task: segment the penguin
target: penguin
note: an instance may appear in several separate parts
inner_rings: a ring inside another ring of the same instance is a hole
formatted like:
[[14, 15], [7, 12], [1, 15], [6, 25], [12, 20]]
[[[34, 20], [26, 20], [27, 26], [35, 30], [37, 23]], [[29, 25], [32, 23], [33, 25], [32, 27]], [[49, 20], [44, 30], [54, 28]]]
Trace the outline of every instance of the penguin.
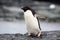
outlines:
[[24, 12], [24, 17], [27, 28], [27, 30], [28, 36], [29, 36], [33, 34], [38, 37], [40, 37], [41, 33], [40, 22], [39, 24], [39, 19], [36, 15], [36, 12], [31, 8], [27, 6], [26, 6], [22, 8]]

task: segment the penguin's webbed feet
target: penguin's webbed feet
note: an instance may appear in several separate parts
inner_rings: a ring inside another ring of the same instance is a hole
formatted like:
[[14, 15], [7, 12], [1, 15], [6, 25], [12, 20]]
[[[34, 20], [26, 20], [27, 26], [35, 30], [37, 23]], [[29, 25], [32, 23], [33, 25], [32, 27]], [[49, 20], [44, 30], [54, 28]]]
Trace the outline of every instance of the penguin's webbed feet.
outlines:
[[36, 35], [32, 33], [28, 33], [27, 37], [28, 36], [35, 37], [40, 37], [41, 36], [41, 32], [38, 32]]
[[28, 33], [27, 36], [31, 36], [31, 33]]
[[41, 32], [40, 31], [37, 35], [37, 37], [40, 37], [41, 36]]

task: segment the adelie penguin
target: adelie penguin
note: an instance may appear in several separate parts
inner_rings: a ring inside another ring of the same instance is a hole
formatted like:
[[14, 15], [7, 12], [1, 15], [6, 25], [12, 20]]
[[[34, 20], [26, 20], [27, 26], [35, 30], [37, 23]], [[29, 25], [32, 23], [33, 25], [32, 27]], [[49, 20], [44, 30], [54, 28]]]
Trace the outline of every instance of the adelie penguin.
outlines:
[[22, 8], [24, 10], [24, 14], [25, 22], [27, 27], [28, 35], [29, 36], [33, 34], [36, 36], [37, 34], [37, 37], [40, 37], [41, 33], [41, 30], [39, 20], [37, 16], [36, 17], [36, 12], [31, 8], [27, 6]]

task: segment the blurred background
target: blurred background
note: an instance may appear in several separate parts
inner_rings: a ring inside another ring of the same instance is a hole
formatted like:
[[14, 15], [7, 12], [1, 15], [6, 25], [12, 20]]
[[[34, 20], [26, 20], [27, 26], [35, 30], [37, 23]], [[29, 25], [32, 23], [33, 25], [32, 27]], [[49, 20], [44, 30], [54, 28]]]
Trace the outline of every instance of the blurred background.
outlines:
[[[37, 14], [39, 14], [40, 22], [40, 24], [42, 31], [60, 31], [60, 2], [53, 0], [48, 0], [50, 1], [44, 0], [45, 1], [41, 0], [0, 0], [0, 34], [9, 33], [19, 33], [23, 34], [27, 32], [25, 23], [24, 19], [23, 10], [21, 8], [25, 6], [29, 6], [36, 11]], [[40, 18], [41, 16], [43, 17], [43, 16], [48, 18]]]

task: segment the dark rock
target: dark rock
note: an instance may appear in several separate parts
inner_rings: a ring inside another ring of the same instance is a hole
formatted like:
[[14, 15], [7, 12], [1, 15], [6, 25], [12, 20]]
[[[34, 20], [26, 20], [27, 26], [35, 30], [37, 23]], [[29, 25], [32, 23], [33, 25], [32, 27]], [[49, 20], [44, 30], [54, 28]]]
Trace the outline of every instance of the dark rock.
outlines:
[[14, 35], [16, 36], [15, 37], [23, 36], [23, 35], [18, 33]]
[[0, 34], [0, 40], [60, 40], [60, 31], [56, 31], [48, 32], [44, 31], [46, 32], [42, 32], [41, 37], [37, 37], [33, 35], [34, 36], [27, 36], [27, 34], [23, 34], [25, 35], [19, 33], [15, 34]]

